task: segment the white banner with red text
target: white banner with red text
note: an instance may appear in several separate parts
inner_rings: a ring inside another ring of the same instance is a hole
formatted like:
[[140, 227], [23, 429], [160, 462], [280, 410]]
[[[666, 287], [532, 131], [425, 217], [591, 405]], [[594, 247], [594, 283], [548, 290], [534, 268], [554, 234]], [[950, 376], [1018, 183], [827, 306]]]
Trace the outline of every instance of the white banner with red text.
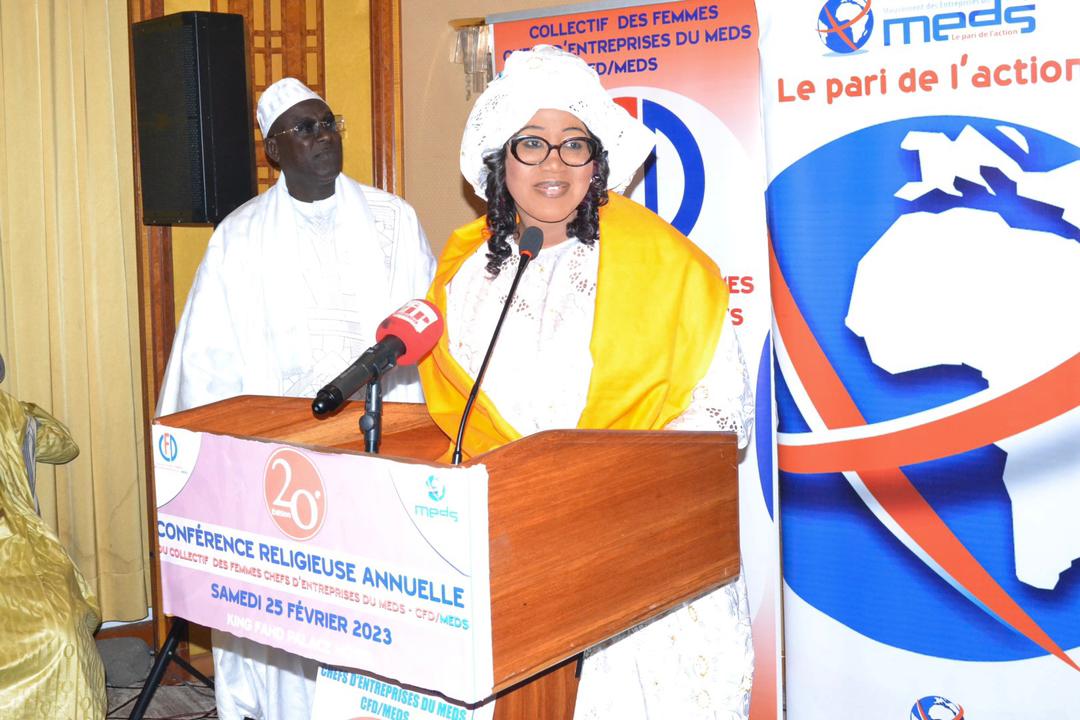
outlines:
[[777, 373], [778, 453], [784, 569], [788, 716], [808, 720], [842, 717], [941, 719], [1080, 718], [1080, 527], [1074, 518], [1080, 503], [1080, 179], [1080, 46], [1080, 5], [1070, 0], [759, 0]]

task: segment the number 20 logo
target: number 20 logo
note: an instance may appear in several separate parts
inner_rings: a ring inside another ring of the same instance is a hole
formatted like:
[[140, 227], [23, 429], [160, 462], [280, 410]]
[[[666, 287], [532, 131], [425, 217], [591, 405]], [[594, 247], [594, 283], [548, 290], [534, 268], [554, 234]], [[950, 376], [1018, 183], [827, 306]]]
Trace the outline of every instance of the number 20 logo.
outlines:
[[285, 535], [296, 540], [308, 540], [318, 533], [322, 526], [326, 513], [326, 495], [323, 482], [312, 462], [304, 455], [290, 448], [280, 448], [271, 455], [266, 464], [264, 484], [266, 506], [274, 522]]

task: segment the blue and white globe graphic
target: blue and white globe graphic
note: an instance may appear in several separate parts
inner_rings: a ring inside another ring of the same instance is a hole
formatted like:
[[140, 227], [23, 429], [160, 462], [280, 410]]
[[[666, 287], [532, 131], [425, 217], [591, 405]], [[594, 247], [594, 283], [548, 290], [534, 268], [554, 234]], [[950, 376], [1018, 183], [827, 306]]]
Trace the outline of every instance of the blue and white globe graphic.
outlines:
[[[847, 326], [860, 261], [890, 232], [917, 218], [926, 235], [944, 241], [955, 234], [957, 217], [992, 220], [1023, 243], [1037, 233], [1069, 248], [1080, 240], [1076, 205], [1043, 196], [1031, 189], [1061, 187], [1052, 174], [1080, 161], [1080, 148], [1045, 132], [992, 119], [961, 116], [934, 116], [899, 120], [862, 129], [826, 144], [796, 162], [773, 180], [767, 191], [770, 231], [780, 269], [808, 327], [868, 424], [909, 417], [973, 395], [991, 386], [990, 371], [965, 358], [901, 372], [885, 370], [872, 356], [866, 341]], [[890, 646], [937, 657], [969, 661], [1003, 661], [1045, 656], [1047, 652], [954, 587], [911, 550], [874, 515], [841, 473], [801, 474], [779, 472], [784, 575], [790, 588], [813, 607], [857, 632]], [[1080, 563], [1067, 565], [1040, 588], [1018, 578], [1012, 497], [1007, 487], [1011, 447], [1002, 441], [949, 457], [902, 466], [904, 474], [971, 555], [1057, 646], [1067, 651], [1080, 645]], [[913, 143], [927, 152], [932, 140], [951, 153], [962, 139], [983, 154], [941, 189], [931, 188], [930, 165], [922, 165]], [[779, 432], [811, 432], [779, 364], [774, 367]], [[904, 292], [893, 298], [899, 307], [934, 293], [937, 288], [917, 270], [903, 276]], [[986, 260], [979, 251], [961, 257], [955, 277], [981, 274]], [[1027, 307], [1033, 322], [1045, 314], [1061, 317], [1078, 309]], [[1021, 278], [1014, 287], [999, 287], [1014, 304], [1027, 302]], [[950, 718], [951, 703], [939, 698], [937, 717]], [[932, 252], [921, 258], [925, 267], [946, 261]], [[1080, 474], [1075, 457], [1066, 461], [1075, 480]], [[966, 239], [977, 243], [981, 236], [973, 230]], [[973, 298], [971, 312], [978, 312], [978, 298]]]
[[909, 720], [954, 720], [961, 717], [962, 709], [950, 700], [939, 696], [930, 696], [921, 699], [913, 706]]
[[862, 48], [871, 36], [874, 23], [873, 13], [870, 8], [871, 0], [830, 0], [821, 7], [818, 20], [818, 30], [819, 36], [828, 49], [838, 54], [849, 54]]
[[433, 502], [438, 502], [444, 499], [446, 492], [445, 482], [440, 478], [434, 475], [429, 475], [426, 481], [426, 485], [428, 492], [428, 496]]

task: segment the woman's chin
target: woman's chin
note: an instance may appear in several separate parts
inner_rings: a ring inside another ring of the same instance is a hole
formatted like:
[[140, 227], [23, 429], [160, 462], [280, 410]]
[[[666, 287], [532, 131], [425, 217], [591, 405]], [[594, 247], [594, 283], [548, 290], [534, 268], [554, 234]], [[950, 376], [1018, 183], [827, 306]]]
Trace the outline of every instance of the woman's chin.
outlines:
[[568, 223], [573, 217], [577, 209], [576, 205], [568, 210], [561, 208], [545, 211], [530, 212], [526, 210], [526, 225], [534, 223], [544, 225], [555, 225]]

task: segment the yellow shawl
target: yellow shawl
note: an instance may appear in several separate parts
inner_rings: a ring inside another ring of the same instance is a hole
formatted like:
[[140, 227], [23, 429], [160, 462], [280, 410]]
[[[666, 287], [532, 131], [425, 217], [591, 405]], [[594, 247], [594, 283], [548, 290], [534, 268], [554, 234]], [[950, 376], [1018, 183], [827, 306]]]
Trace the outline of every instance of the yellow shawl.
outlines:
[[[578, 428], [654, 430], [663, 428], [688, 407], [692, 391], [710, 366], [728, 304], [728, 289], [716, 265], [692, 242], [646, 208], [613, 192], [609, 194], [609, 203], [600, 209], [600, 252], [594, 325], [590, 348], [594, 363], [585, 407]], [[430, 415], [445, 433], [453, 439], [474, 379], [452, 358], [445, 332], [433, 352], [418, 367]], [[486, 216], [453, 232], [441, 256], [428, 298], [446, 315], [446, 287], [465, 261], [486, 241]], [[481, 389], [470, 417], [463, 442], [465, 456], [476, 456], [521, 437]]]

